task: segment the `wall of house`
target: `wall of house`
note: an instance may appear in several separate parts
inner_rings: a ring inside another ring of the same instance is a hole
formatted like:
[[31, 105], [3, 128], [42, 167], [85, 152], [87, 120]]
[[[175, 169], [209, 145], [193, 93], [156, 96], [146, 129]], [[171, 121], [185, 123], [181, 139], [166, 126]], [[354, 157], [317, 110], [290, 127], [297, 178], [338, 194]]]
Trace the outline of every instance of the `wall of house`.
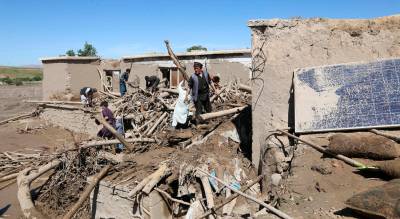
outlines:
[[99, 67], [99, 63], [98, 62], [94, 62], [78, 63], [70, 62], [72, 63], [68, 63], [67, 71], [71, 74], [71, 82], [70, 87], [72, 94], [77, 95], [79, 95], [80, 89], [84, 87], [90, 87], [95, 88], [99, 90], [102, 88], [101, 85], [100, 77], [97, 68]]
[[131, 71], [130, 76], [128, 81], [131, 82], [137, 79], [135, 77], [139, 78], [140, 83], [140, 87], [144, 88], [145, 86], [145, 81], [144, 76], [149, 76], [156, 75], [161, 78], [161, 72], [158, 70], [159, 68], [158, 64], [152, 63], [133, 63], [132, 65], [128, 62], [123, 62], [125, 63], [121, 64], [121, 69], [123, 73], [127, 68], [131, 68]]
[[[229, 81], [238, 80], [244, 83], [248, 82], [250, 77], [250, 70], [251, 58], [222, 58], [220, 59], [209, 59], [208, 58], [206, 62], [205, 59], [201, 59], [181, 60], [186, 67], [188, 74], [192, 74], [193, 70], [193, 63], [196, 61], [203, 63], [207, 62], [207, 69], [210, 74], [215, 75], [219, 75], [221, 79], [221, 83], [224, 84], [228, 83]], [[144, 76], [158, 75], [161, 79], [161, 73], [158, 69], [161, 67], [176, 67], [171, 60], [165, 60], [163, 61], [148, 61], [134, 62], [132, 65], [131, 75], [129, 81], [133, 81], [136, 74], [140, 80], [140, 86], [143, 87], [145, 86]], [[131, 66], [131, 62], [127, 61], [122, 64], [122, 69], [123, 71]]]
[[252, 104], [253, 114], [252, 118], [253, 130], [253, 162], [258, 165], [260, 154], [260, 146], [267, 132], [279, 128], [292, 127], [294, 118], [293, 99], [291, 91], [293, 71], [297, 68], [352, 62], [375, 60], [381, 58], [400, 57], [400, 16], [387, 17], [367, 20], [356, 20], [350, 19], [346, 20], [324, 19], [319, 18], [302, 20], [303, 19], [285, 20], [275, 19], [250, 21], [248, 25], [252, 31], [252, 60], [254, 68], [252, 74], [252, 87], [253, 91]]
[[67, 64], [65, 63], [51, 63], [45, 64], [44, 62], [43, 67], [43, 80], [42, 85], [43, 95], [43, 99], [47, 100], [49, 99], [54, 95], [63, 93], [69, 88], [70, 80], [70, 76], [68, 73], [67, 68]]

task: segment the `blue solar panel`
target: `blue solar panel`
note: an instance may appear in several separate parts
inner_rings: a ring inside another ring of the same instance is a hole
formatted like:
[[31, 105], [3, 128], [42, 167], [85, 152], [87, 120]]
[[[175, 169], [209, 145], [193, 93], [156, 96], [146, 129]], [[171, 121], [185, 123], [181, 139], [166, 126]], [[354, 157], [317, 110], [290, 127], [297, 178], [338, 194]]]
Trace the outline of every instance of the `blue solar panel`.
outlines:
[[295, 132], [310, 132], [336, 130], [400, 126], [400, 59], [388, 59], [365, 63], [359, 63], [343, 64], [310, 68], [300, 69], [295, 72], [294, 82], [295, 88]]

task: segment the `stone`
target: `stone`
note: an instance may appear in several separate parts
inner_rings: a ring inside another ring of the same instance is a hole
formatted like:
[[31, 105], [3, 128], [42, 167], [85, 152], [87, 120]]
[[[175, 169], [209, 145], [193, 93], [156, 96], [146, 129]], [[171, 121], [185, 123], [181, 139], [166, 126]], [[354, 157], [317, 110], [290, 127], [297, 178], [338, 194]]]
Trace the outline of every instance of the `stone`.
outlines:
[[279, 186], [282, 179], [282, 176], [279, 174], [277, 173], [275, 173], [271, 175], [271, 181], [272, 185], [277, 186]]

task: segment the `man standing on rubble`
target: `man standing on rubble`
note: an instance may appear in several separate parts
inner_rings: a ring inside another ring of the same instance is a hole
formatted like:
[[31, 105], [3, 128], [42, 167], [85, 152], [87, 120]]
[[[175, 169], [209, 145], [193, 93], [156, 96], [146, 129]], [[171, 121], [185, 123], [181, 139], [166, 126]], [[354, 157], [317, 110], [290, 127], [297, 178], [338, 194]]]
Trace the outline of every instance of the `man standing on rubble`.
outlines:
[[191, 76], [188, 84], [191, 91], [190, 93], [196, 109], [195, 118], [197, 123], [201, 122], [199, 116], [204, 112], [209, 113], [212, 109], [210, 99], [210, 91], [209, 87], [211, 87], [214, 91], [215, 89], [210, 76], [208, 72], [202, 69], [203, 65], [198, 62], [194, 62], [193, 69], [194, 67], [194, 72]]
[[152, 75], [154, 76], [145, 76], [146, 85], [146, 89], [152, 91], [150, 92], [155, 92], [157, 88], [160, 81], [160, 79], [156, 76]]
[[98, 92], [97, 91], [97, 89], [88, 87], [83, 87], [80, 91], [80, 97], [82, 104], [84, 104], [85, 107], [90, 106], [92, 106], [92, 101], [94, 93]]
[[127, 91], [127, 89], [126, 84], [129, 78], [129, 76], [131, 69], [129, 68], [127, 68], [125, 72], [120, 76], [120, 91], [121, 97], [124, 96]]

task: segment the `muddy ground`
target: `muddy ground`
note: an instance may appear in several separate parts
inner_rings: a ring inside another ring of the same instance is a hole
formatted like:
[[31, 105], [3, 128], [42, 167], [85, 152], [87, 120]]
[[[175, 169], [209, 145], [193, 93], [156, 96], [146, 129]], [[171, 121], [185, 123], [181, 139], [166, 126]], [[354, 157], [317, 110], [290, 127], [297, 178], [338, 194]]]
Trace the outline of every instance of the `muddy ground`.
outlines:
[[0, 121], [6, 119], [15, 115], [32, 112], [35, 108], [35, 105], [23, 102], [23, 100], [40, 100], [42, 97], [42, 84], [35, 84], [33, 85], [25, 85], [21, 86], [9, 85], [4, 85], [0, 86]]

